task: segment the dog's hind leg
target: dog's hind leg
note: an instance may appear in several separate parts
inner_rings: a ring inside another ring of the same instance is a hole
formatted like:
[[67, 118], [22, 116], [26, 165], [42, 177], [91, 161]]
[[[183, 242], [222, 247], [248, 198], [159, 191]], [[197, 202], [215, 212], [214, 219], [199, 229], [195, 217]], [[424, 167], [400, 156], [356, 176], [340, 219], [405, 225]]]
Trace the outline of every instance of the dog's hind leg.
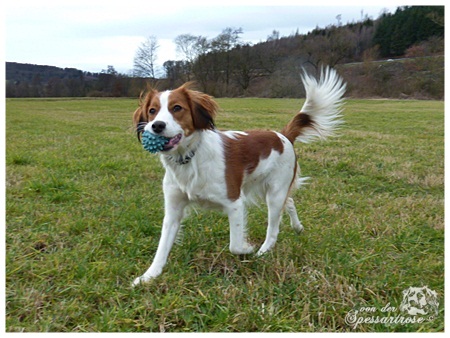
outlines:
[[266, 196], [266, 200], [268, 208], [268, 226], [266, 234], [266, 238], [263, 244], [257, 253], [258, 257], [259, 256], [270, 250], [275, 244], [277, 240], [281, 218], [286, 198], [287, 191], [280, 190], [276, 192], [272, 191], [272, 192], [269, 191]]
[[285, 208], [290, 218], [290, 223], [292, 227], [297, 233], [301, 233], [304, 229], [304, 228], [300, 221], [298, 217], [297, 211], [293, 200], [290, 196], [286, 201]]

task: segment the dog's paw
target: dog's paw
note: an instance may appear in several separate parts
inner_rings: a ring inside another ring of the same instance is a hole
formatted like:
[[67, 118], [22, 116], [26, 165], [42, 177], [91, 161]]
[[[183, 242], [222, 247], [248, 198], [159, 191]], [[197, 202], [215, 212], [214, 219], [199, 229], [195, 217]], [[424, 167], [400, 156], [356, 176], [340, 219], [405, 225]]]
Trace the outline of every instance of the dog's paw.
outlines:
[[292, 224], [292, 227], [297, 234], [301, 234], [304, 230], [304, 229], [303, 225], [300, 222]]
[[256, 254], [257, 257], [259, 257], [263, 255], [268, 252], [268, 250], [262, 251], [260, 248]]
[[159, 276], [162, 272], [162, 266], [158, 265], [152, 265], [143, 275], [137, 278], [133, 281], [132, 286], [137, 286], [137, 285], [149, 283], [151, 280]]
[[152, 277], [147, 277], [144, 275], [135, 279], [132, 284], [132, 287], [135, 287], [139, 285], [143, 285], [149, 283], [151, 281]]
[[142, 278], [143, 277], [139, 277], [135, 279], [132, 284], [132, 287], [135, 287], [141, 284], [141, 283], [145, 283]]
[[256, 254], [257, 257], [259, 257], [265, 254], [271, 250], [275, 244], [275, 242], [271, 242], [273, 243], [263, 243], [263, 244]]
[[252, 253], [255, 251], [255, 247], [254, 246], [249, 244], [250, 243], [244, 243], [242, 246], [236, 247], [230, 245], [230, 251], [232, 254], [239, 255], [251, 254]]
[[250, 254], [254, 252], [255, 250], [255, 246], [252, 245], [248, 243], [244, 243], [243, 250], [242, 248], [242, 253], [240, 254]]

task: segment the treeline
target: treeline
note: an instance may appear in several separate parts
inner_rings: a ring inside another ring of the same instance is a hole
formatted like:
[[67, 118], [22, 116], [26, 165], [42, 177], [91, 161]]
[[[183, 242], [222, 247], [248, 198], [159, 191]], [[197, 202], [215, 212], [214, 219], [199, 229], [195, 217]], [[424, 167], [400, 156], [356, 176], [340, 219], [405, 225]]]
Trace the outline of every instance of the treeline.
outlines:
[[377, 28], [373, 40], [373, 45], [379, 46], [379, 52], [382, 57], [400, 56], [405, 54], [405, 51], [415, 44], [419, 44], [433, 37], [444, 37], [444, 6], [412, 6], [397, 9], [396, 14], [384, 14], [379, 18]]
[[108, 66], [106, 70], [103, 70], [99, 73], [84, 72], [73, 68], [60, 68], [52, 66], [43, 66], [10, 62], [6, 62], [6, 97], [136, 97], [146, 85], [148, 81], [147, 79], [132, 77], [118, 73], [113, 66]]
[[[304, 94], [298, 91], [301, 87], [300, 74], [302, 67], [313, 73], [319, 71], [321, 65], [335, 66], [352, 63], [369, 63], [377, 60], [402, 56], [410, 57], [442, 55], [444, 51], [444, 8], [435, 6], [399, 7], [394, 14], [385, 13], [376, 20], [367, 17], [355, 23], [331, 25], [325, 28], [317, 28], [305, 35], [298, 33], [288, 37], [280, 37], [276, 30], [264, 42], [253, 45], [241, 42], [239, 38], [240, 29], [225, 29], [218, 37], [208, 40], [201, 36], [182, 36], [176, 42], [180, 50], [185, 52], [186, 56], [184, 61], [169, 61], [164, 64], [170, 86], [175, 86], [187, 80], [195, 79], [202, 90], [218, 97], [227, 96], [297, 97]], [[365, 75], [375, 80], [379, 79], [371, 74], [379, 65], [360, 67], [361, 71], [371, 71]], [[358, 83], [369, 86], [367, 92], [370, 97], [370, 88], [378, 87], [378, 83]], [[391, 91], [382, 92], [378, 91], [374, 95], [393, 96]], [[444, 71], [431, 61], [433, 71]], [[401, 72], [392, 69], [391, 73], [402, 76]], [[345, 78], [346, 68], [340, 67]], [[399, 70], [404, 68], [400, 62], [397, 68]], [[443, 80], [440, 84], [443, 96]], [[435, 91], [430, 97], [436, 98]], [[408, 93], [409, 97], [415, 93]], [[422, 92], [421, 97], [427, 94]]]
[[[184, 56], [182, 61], [165, 61], [164, 66], [165, 76], [158, 79], [144, 77], [154, 73], [152, 68], [146, 74], [135, 71], [133, 76], [118, 74], [112, 66], [98, 74], [70, 71], [71, 76], [45, 76], [31, 73], [21, 77], [9, 77], [9, 63], [7, 63], [6, 97], [49, 96], [138, 96], [148, 82], [160, 89], [173, 88], [187, 81], [196, 81], [199, 89], [217, 97], [229, 96], [294, 97], [302, 96], [300, 74], [302, 68], [315, 73], [323, 64], [336, 67], [349, 84], [349, 96], [412, 97], [442, 99], [444, 94], [443, 56], [444, 52], [444, 6], [413, 6], [398, 8], [395, 13], [385, 13], [375, 20], [367, 16], [359, 22], [344, 25], [340, 23], [323, 28], [317, 28], [307, 34], [295, 34], [282, 38], [276, 30], [263, 42], [252, 45], [241, 40], [242, 28], [226, 28], [215, 38], [183, 34], [174, 39], [178, 50]], [[138, 49], [142, 59], [152, 66], [157, 50], [156, 39]], [[135, 67], [139, 66], [139, 59], [135, 58]], [[378, 62], [390, 58], [394, 61]], [[143, 59], [149, 54], [150, 61]], [[150, 49], [145, 53], [146, 45]], [[410, 58], [404, 60], [398, 57]]]

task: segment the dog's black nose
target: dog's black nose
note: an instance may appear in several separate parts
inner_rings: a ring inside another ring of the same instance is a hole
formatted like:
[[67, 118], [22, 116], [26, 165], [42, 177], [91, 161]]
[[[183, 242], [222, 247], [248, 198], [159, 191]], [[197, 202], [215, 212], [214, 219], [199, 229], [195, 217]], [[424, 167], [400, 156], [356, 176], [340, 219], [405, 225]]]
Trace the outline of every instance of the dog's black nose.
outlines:
[[166, 125], [166, 123], [162, 121], [155, 121], [152, 125], [152, 129], [155, 133], [159, 134], [160, 133], [165, 129]]

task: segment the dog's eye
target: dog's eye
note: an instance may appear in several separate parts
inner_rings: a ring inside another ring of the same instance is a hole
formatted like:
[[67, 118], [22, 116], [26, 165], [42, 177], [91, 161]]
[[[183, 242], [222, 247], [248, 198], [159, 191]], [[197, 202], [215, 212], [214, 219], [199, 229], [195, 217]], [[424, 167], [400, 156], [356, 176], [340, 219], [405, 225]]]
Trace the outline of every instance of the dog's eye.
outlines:
[[156, 113], [156, 109], [154, 108], [150, 108], [149, 112], [152, 116], [153, 115]]
[[173, 111], [174, 113], [182, 110], [182, 107], [178, 105], [176, 105], [173, 107]]

